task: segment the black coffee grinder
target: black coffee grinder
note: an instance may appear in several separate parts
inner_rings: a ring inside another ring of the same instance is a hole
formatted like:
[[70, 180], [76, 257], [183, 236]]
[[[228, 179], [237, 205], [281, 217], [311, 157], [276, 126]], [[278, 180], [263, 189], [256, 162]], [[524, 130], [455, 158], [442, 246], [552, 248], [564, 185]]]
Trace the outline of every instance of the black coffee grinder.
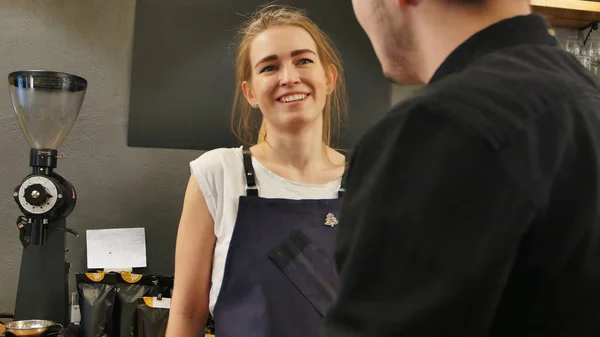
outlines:
[[69, 264], [66, 260], [66, 232], [78, 235], [75, 231], [66, 227], [66, 218], [74, 209], [77, 197], [74, 187], [65, 179], [53, 171], [57, 167], [58, 155], [57, 150], [69, 133], [77, 118], [87, 89], [87, 81], [80, 77], [66, 73], [36, 70], [11, 72], [8, 77], [11, 101], [22, 132], [31, 148], [29, 164], [33, 172], [26, 176], [15, 189], [13, 196], [22, 213], [16, 222], [23, 249], [14, 316], [14, 320], [47, 320], [66, 325], [69, 321], [69, 303], [68, 282]]

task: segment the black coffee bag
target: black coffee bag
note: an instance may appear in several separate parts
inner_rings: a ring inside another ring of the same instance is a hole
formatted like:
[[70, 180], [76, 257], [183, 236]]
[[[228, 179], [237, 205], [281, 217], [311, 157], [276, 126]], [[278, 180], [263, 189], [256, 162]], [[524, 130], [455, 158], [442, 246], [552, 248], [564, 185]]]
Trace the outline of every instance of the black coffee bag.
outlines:
[[137, 323], [136, 311], [139, 299], [146, 295], [153, 287], [157, 287], [156, 277], [137, 274], [125, 273], [117, 274], [115, 317], [115, 321], [118, 333], [114, 337], [136, 337]]
[[116, 284], [117, 274], [99, 272], [95, 273], [75, 274], [81, 314], [81, 337], [113, 337], [114, 325], [113, 316], [116, 294]]
[[170, 308], [170, 298], [145, 297], [138, 300], [137, 314], [138, 320], [138, 333], [137, 337], [164, 337], [166, 333], [166, 329], [168, 321]]

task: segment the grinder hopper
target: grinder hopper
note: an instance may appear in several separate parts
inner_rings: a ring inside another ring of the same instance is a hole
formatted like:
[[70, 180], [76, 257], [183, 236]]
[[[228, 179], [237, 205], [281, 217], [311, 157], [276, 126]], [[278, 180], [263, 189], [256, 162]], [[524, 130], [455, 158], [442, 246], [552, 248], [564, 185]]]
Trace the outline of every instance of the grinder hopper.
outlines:
[[58, 149], [68, 135], [77, 118], [85, 96], [87, 81], [80, 77], [65, 73], [46, 71], [19, 71], [9, 74], [9, 90], [12, 104], [23, 134], [31, 149]]

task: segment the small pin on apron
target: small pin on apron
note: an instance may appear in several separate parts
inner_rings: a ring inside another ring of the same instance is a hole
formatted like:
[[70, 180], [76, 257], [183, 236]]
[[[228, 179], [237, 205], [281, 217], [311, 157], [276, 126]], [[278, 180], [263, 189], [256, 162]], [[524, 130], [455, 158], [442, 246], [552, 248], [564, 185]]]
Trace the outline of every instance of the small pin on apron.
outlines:
[[324, 224], [330, 227], [334, 227], [335, 226], [339, 223], [336, 217], [332, 213], [328, 213], [326, 216], [325, 222]]

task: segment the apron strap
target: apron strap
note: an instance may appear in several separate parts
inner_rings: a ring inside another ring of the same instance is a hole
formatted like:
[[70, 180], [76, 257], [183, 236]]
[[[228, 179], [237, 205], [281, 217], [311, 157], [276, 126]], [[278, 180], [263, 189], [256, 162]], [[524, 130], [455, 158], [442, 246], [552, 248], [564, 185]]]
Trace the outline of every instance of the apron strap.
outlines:
[[348, 172], [350, 161], [348, 160], [346, 160], [345, 170], [344, 171], [340, 185], [338, 188], [338, 196], [339, 198], [343, 197], [346, 191], [346, 189], [345, 189]]
[[246, 185], [245, 189], [248, 196], [258, 196], [258, 187], [255, 180], [255, 174], [252, 163], [252, 158], [250, 150], [245, 144], [242, 149], [244, 169], [245, 171]]
[[[243, 157], [243, 161], [245, 173], [246, 185], [245, 189], [248, 196], [258, 196], [258, 192], [259, 188], [256, 184], [255, 175], [254, 169], [252, 163], [252, 158], [250, 149], [244, 144], [242, 151]], [[345, 189], [348, 171], [349, 161], [347, 161], [340, 185], [338, 188], [338, 197], [342, 198], [345, 193]]]

